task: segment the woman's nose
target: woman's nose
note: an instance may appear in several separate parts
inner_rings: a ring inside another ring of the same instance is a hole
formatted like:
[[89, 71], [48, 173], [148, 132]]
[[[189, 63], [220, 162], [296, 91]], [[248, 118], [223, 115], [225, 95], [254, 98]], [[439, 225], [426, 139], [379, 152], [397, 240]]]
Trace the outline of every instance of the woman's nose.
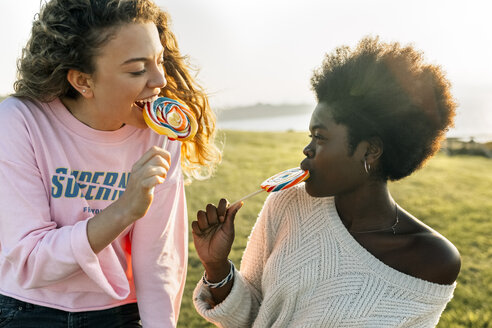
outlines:
[[311, 144], [309, 144], [303, 149], [303, 153], [306, 157], [311, 158], [314, 156], [314, 151], [311, 147], [310, 148]]
[[148, 86], [151, 88], [163, 88], [167, 85], [167, 81], [165, 77], [164, 69], [161, 67], [159, 67], [155, 69], [154, 73], [151, 77], [148, 82]]

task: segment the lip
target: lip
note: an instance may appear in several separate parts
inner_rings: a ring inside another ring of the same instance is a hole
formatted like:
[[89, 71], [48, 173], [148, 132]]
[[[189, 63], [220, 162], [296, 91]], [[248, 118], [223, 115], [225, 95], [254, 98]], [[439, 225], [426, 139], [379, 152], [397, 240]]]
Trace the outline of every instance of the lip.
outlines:
[[152, 95], [135, 101], [134, 104], [137, 107], [141, 110], [143, 110], [145, 107], [146, 103], [151, 103], [157, 99], [158, 98], [158, 94], [154, 94]]
[[301, 161], [299, 166], [301, 169], [302, 170], [307, 171], [305, 170], [309, 170], [306, 163], [307, 159], [305, 159]]
[[135, 103], [132, 104], [132, 106], [137, 108], [138, 110], [143, 111], [144, 108], [143, 107], [139, 107], [141, 106], [135, 102]]
[[307, 159], [303, 160], [300, 164], [300, 166], [301, 170], [305, 171], [309, 171], [309, 178], [305, 180], [305, 181], [309, 180], [312, 175], [312, 171], [308, 168], [306, 163]]

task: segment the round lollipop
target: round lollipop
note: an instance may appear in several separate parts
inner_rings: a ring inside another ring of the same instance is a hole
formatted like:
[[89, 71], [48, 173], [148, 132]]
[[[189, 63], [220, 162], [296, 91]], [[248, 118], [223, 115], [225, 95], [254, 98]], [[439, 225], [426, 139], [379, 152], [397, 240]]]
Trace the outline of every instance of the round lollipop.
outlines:
[[236, 204], [257, 194], [263, 191], [271, 192], [275, 192], [287, 189], [299, 183], [304, 181], [309, 178], [309, 171], [305, 171], [299, 168], [292, 168], [276, 174], [267, 179], [260, 185], [260, 189], [234, 202], [231, 206]]
[[165, 97], [160, 97], [151, 103], [147, 102], [143, 110], [143, 117], [148, 126], [155, 132], [166, 136], [163, 147], [164, 148], [168, 138], [172, 140], [177, 140], [184, 141], [193, 138], [197, 131], [197, 123], [193, 113], [190, 109], [176, 100]]
[[299, 168], [292, 168], [279, 173], [269, 178], [262, 183], [260, 187], [268, 192], [274, 192], [286, 189], [291, 187], [305, 180], [309, 177], [309, 171], [304, 171]]

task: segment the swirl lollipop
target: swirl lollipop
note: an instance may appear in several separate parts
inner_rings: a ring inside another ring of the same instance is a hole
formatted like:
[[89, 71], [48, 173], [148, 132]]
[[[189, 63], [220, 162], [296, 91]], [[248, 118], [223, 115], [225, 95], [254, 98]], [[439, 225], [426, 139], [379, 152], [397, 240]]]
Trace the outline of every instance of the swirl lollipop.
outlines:
[[309, 171], [305, 171], [299, 168], [292, 168], [276, 174], [267, 179], [260, 185], [260, 189], [234, 202], [231, 206], [236, 204], [257, 194], [263, 191], [271, 192], [275, 192], [287, 189], [299, 183], [304, 181], [309, 178]]
[[164, 97], [160, 97], [151, 103], [146, 103], [143, 112], [143, 116], [146, 123], [152, 130], [159, 134], [164, 135], [167, 137], [164, 142], [163, 149], [167, 143], [167, 139], [184, 141], [193, 138], [197, 131], [197, 123], [192, 111], [184, 105], [173, 99]]

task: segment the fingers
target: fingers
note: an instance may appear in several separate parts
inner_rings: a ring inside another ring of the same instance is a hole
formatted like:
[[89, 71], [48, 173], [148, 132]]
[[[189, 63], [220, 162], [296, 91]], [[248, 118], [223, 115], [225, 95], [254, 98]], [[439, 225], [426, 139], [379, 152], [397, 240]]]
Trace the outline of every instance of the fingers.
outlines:
[[[233, 214], [235, 215], [243, 205], [245, 203], [242, 201], [237, 203], [236, 203], [230, 206], [227, 210], [228, 214], [231, 215], [229, 214]], [[235, 213], [230, 213], [228, 212], [232, 211]]]
[[198, 236], [202, 234], [202, 232], [199, 226], [199, 225], [198, 221], [193, 221], [192, 224], [192, 230], [193, 234], [197, 235]]
[[215, 233], [220, 227], [218, 224], [209, 224], [207, 218], [207, 213], [204, 211], [198, 211], [197, 216], [197, 221], [193, 221], [192, 223], [192, 227], [193, 235], [197, 237], [205, 238], [209, 237]]
[[133, 165], [126, 188], [123, 194], [117, 201], [117, 206], [121, 207], [128, 216], [134, 221], [144, 216], [147, 212], [154, 198], [154, 191], [156, 186], [164, 182], [170, 168], [170, 153], [158, 147], [152, 147]]
[[149, 174], [154, 175], [159, 175], [161, 176], [166, 175], [170, 167], [170, 162], [160, 154], [156, 154], [153, 156], [139, 168], [136, 169], [147, 169]]
[[221, 200], [220, 198], [219, 204], [217, 208], [217, 213], [219, 222], [222, 223], [225, 221], [225, 217], [228, 204], [227, 200], [223, 198]]
[[215, 225], [219, 222], [218, 218], [218, 214], [217, 207], [211, 204], [208, 204], [206, 207], [206, 214], [208, 225]]
[[169, 170], [171, 157], [169, 152], [159, 147], [153, 146], [133, 165], [133, 170], [137, 170], [142, 167], [147, 163], [152, 160], [154, 165], [166, 166]]
[[243, 202], [238, 203], [228, 207], [228, 203], [226, 199], [220, 199], [218, 207], [217, 207], [212, 204], [207, 204], [205, 211], [201, 210], [197, 212], [197, 220], [192, 222], [192, 227], [194, 232], [198, 235], [202, 234], [210, 229], [210, 227], [215, 226], [219, 224], [223, 224], [229, 228], [233, 228], [233, 223], [236, 215], [238, 211], [242, 206]]
[[209, 226], [206, 212], [205, 212], [201, 210], [197, 212], [197, 221], [196, 221], [199, 228], [199, 229], [203, 231], [207, 229]]
[[201, 210], [197, 211], [197, 227], [203, 232], [211, 227], [210, 226], [219, 224], [219, 216], [225, 216], [225, 205], [223, 204], [225, 200], [221, 199], [219, 202], [219, 206], [218, 208], [211, 204], [207, 204], [205, 211]]
[[234, 204], [230, 207], [227, 210], [224, 225], [225, 228], [231, 231], [235, 230], [234, 229], [234, 220], [237, 213], [244, 203], [241, 200], [241, 202]]
[[150, 184], [153, 186], [157, 183], [161, 183], [166, 179], [169, 168], [157, 166], [151, 166], [149, 167], [144, 169], [142, 173], [140, 178], [143, 182], [148, 179]]
[[223, 223], [225, 219], [228, 201], [225, 199], [221, 199], [219, 202], [218, 208], [212, 204], [207, 204], [205, 211], [198, 211], [197, 215], [198, 224], [201, 230], [207, 229], [210, 226], [215, 225], [219, 223]]
[[154, 146], [147, 151], [133, 166], [130, 178], [135, 186], [139, 186], [151, 194], [155, 186], [164, 182], [167, 176], [167, 174], [170, 168], [170, 153], [160, 148]]
[[152, 175], [150, 176], [142, 179], [140, 183], [141, 183], [142, 189], [151, 191], [150, 190], [156, 188], [154, 187], [164, 182], [165, 180], [165, 176]]

